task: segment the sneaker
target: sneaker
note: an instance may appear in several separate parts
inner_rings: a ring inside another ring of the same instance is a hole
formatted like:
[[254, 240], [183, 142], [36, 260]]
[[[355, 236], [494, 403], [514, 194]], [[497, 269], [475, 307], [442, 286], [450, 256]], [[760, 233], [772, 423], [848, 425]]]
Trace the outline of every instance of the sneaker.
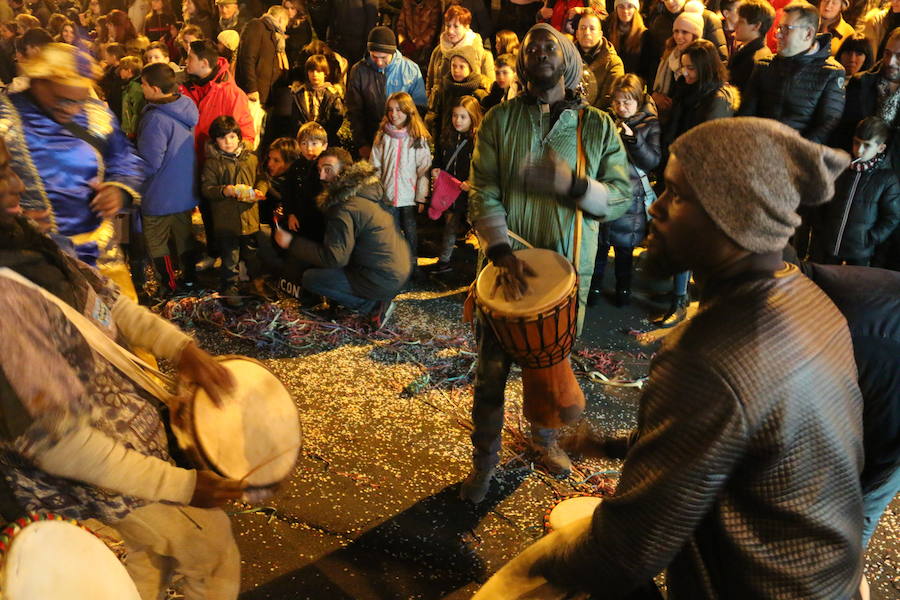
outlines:
[[429, 270], [433, 274], [440, 274], [447, 273], [452, 271], [452, 265], [448, 262], [438, 261], [431, 266]]
[[220, 297], [227, 306], [231, 308], [241, 308], [243, 305], [243, 299], [237, 284], [227, 284], [220, 292]]
[[379, 330], [385, 327], [390, 319], [395, 309], [395, 303], [392, 301], [381, 301], [376, 309], [372, 314], [370, 322], [373, 330]]

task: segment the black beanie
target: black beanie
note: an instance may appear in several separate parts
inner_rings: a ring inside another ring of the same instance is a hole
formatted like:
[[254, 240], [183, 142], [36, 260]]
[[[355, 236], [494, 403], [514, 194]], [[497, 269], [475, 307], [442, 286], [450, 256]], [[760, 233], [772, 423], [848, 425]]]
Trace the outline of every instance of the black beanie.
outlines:
[[367, 47], [369, 51], [381, 52], [390, 54], [394, 54], [397, 48], [396, 38], [394, 33], [390, 28], [383, 26], [379, 26], [372, 29], [369, 34]]

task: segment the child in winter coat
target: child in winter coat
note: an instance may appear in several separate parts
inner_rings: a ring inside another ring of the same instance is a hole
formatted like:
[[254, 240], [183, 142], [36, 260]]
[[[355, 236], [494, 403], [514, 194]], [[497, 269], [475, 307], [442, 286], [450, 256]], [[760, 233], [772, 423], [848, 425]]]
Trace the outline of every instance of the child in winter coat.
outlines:
[[122, 108], [121, 129], [132, 141], [137, 133], [139, 118], [145, 104], [145, 100], [142, 89], [141, 80], [141, 74], [143, 66], [141, 59], [134, 56], [126, 56], [120, 62], [118, 68], [118, 75], [123, 84], [122, 91]]
[[414, 268], [417, 255], [417, 237], [416, 214], [423, 211], [429, 188], [428, 175], [432, 160], [429, 144], [429, 134], [419, 115], [412, 97], [404, 92], [396, 92], [389, 97], [386, 104], [386, 113], [375, 139], [370, 159], [384, 186], [387, 198], [395, 209], [402, 230], [410, 246]]
[[471, 48], [467, 46], [460, 48], [460, 53], [452, 56], [450, 62], [450, 72], [437, 83], [430, 99], [429, 108], [425, 122], [433, 139], [440, 139], [446, 129], [450, 128], [450, 107], [454, 106], [458, 98], [467, 95], [475, 97], [480, 102], [487, 94], [483, 77], [472, 69], [473, 60]]
[[892, 169], [888, 144], [891, 128], [879, 117], [867, 117], [857, 125], [853, 140], [853, 162], [835, 181], [835, 193], [832, 200], [819, 208], [818, 215], [813, 224], [811, 247], [811, 259], [815, 262], [831, 264], [869, 265], [877, 246], [887, 241], [900, 222], [900, 183], [897, 172]]
[[265, 296], [258, 252], [257, 234], [261, 229], [257, 202], [265, 196], [253, 187], [256, 181], [257, 157], [245, 147], [239, 125], [233, 117], [224, 115], [214, 119], [209, 128], [210, 141], [207, 146], [206, 158], [202, 173], [202, 194], [210, 203], [213, 229], [221, 252], [224, 275], [221, 292], [227, 305], [236, 308], [243, 305], [238, 291], [239, 259], [244, 261], [255, 292]]
[[431, 266], [430, 271], [436, 274], [445, 273], [451, 270], [450, 261], [454, 249], [458, 232], [466, 217], [469, 186], [468, 181], [475, 138], [483, 117], [483, 113], [477, 100], [471, 96], [463, 96], [451, 107], [451, 126], [437, 143], [435, 159], [431, 173], [432, 179], [436, 179], [442, 169], [461, 182], [460, 188], [461, 192], [452, 205], [444, 214], [444, 226], [438, 262]]
[[489, 92], [481, 101], [481, 107], [485, 113], [496, 105], [516, 97], [519, 91], [519, 86], [516, 73], [516, 56], [512, 54], [499, 55], [495, 62], [495, 71], [496, 79], [492, 84]]
[[198, 109], [191, 99], [178, 94], [178, 84], [174, 70], [167, 64], [151, 64], [141, 74], [143, 93], [147, 103], [141, 117], [137, 137], [137, 151], [145, 163], [147, 176], [140, 209], [148, 252], [159, 278], [161, 292], [175, 292], [179, 286], [176, 282], [175, 271], [178, 262], [170, 256], [170, 245], [175, 247], [181, 265], [184, 286], [191, 289], [195, 281], [191, 214], [198, 201], [195, 194], [194, 177], [195, 168], [194, 129], [199, 118]]
[[616, 288], [615, 303], [620, 307], [629, 304], [631, 293], [632, 265], [633, 249], [645, 238], [647, 223], [647, 208], [656, 197], [650, 184], [648, 174], [659, 165], [661, 157], [660, 124], [646, 97], [644, 83], [637, 75], [627, 74], [616, 79], [611, 88], [611, 102], [610, 109], [629, 159], [629, 172], [632, 189], [632, 203], [626, 213], [618, 219], [601, 225], [600, 236], [588, 301], [589, 305], [594, 306], [602, 295], [602, 284], [610, 246], [614, 247]]

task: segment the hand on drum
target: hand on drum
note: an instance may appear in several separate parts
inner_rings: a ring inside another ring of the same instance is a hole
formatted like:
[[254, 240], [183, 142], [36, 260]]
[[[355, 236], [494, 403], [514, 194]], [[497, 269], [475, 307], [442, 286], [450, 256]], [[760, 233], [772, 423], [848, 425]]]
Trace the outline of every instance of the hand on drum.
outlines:
[[608, 458], [605, 446], [606, 438], [594, 431], [586, 421], [582, 421], [573, 433], [561, 437], [559, 441], [559, 445], [565, 452], [571, 456], [576, 456], [592, 458]]
[[537, 273], [526, 263], [511, 253], [509, 253], [494, 260], [494, 264], [500, 269], [495, 282], [494, 288], [491, 292], [491, 297], [495, 296], [498, 289], [502, 289], [506, 301], [513, 301], [521, 299], [528, 289], [528, 283], [526, 277], [536, 277]]
[[177, 366], [177, 370], [180, 377], [203, 388], [217, 406], [222, 406], [224, 394], [229, 393], [234, 387], [235, 383], [230, 372], [221, 365], [211, 356], [199, 348], [194, 342], [190, 342], [183, 350]]
[[240, 500], [244, 494], [245, 482], [228, 479], [224, 478], [209, 470], [198, 470], [194, 492], [189, 505], [200, 508], [215, 508], [223, 505], [230, 501]]

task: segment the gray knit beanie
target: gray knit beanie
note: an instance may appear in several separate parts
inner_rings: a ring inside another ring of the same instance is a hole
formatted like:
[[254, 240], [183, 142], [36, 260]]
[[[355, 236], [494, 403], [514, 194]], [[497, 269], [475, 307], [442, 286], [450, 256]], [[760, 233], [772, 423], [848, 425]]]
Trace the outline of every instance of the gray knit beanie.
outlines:
[[711, 218], [726, 235], [743, 248], [756, 254], [783, 250], [801, 220], [796, 211], [799, 205], [813, 206], [829, 201], [834, 193], [834, 181], [850, 164], [850, 156], [845, 152], [811, 142], [801, 137], [797, 131], [774, 120], [751, 117], [738, 117], [708, 121], [688, 131], [672, 144], [670, 152], [677, 157], [685, 176], [696, 197]]
[[[550, 33], [555, 37], [563, 52], [565, 65], [564, 82], [566, 89], [576, 89], [582, 80], [582, 61], [581, 56], [574, 43], [563, 34], [547, 23], [538, 23], [529, 30], [529, 34], [535, 30], [542, 29]], [[518, 54], [516, 68], [518, 80], [523, 83], [527, 81], [524, 60], [525, 53], [524, 46]]]
[[373, 52], [380, 52], [390, 54], [394, 54], [397, 48], [397, 43], [395, 34], [389, 27], [379, 26], [373, 28], [368, 35], [367, 44], [368, 51]]

